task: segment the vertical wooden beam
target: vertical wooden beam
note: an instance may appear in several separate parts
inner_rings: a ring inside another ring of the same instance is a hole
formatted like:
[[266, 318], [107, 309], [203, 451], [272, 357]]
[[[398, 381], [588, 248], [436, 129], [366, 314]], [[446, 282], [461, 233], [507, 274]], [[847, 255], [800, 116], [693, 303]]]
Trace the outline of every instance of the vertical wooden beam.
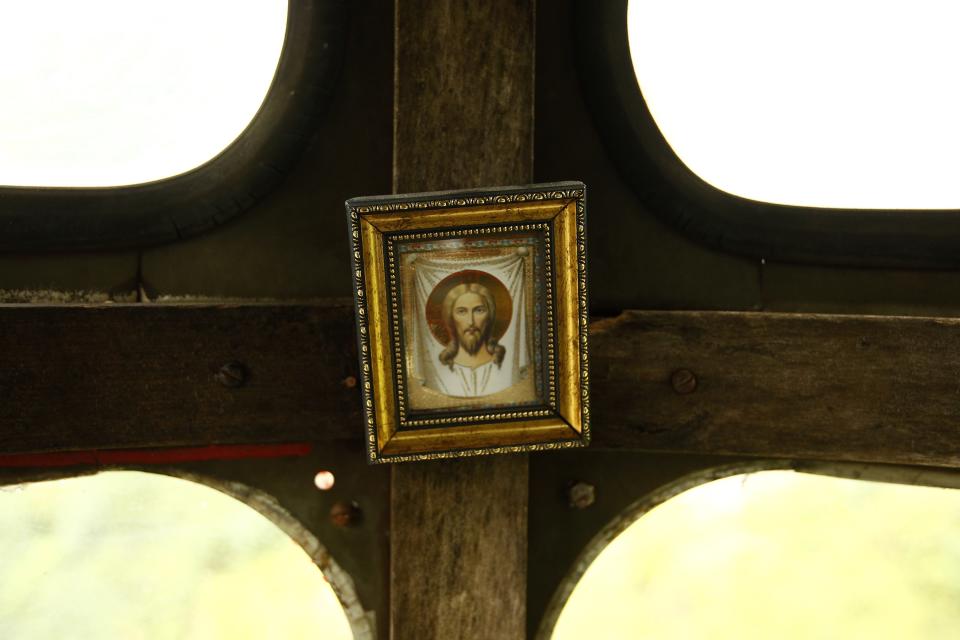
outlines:
[[[532, 177], [534, 66], [534, 0], [494, 0], [471, 3], [460, 0], [396, 0], [394, 187], [396, 193], [527, 183]], [[528, 459], [522, 455], [397, 465], [392, 469], [390, 630], [392, 638], [486, 638], [506, 640], [525, 636], [527, 539]]]
[[395, 114], [394, 145], [394, 189], [397, 193], [527, 183], [532, 178], [534, 69], [534, 0], [489, 0], [482, 2], [464, 2], [460, 0], [396, 0]]
[[393, 468], [391, 506], [391, 637], [402, 640], [426, 638], [517, 639], [525, 637], [526, 596], [528, 463], [526, 455], [398, 465]]

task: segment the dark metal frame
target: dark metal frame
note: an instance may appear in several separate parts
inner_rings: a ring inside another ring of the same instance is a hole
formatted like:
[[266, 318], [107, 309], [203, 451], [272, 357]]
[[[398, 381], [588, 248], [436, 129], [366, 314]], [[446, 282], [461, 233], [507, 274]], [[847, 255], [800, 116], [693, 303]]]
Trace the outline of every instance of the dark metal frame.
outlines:
[[882, 210], [834, 209], [778, 205], [754, 201], [722, 192], [696, 176], [672, 151], [651, 116], [636, 81], [629, 52], [626, 19], [627, 0], [596, 1], [574, 0], [578, 64], [584, 96], [606, 148], [624, 177], [650, 212], [696, 239], [715, 248], [748, 256], [794, 262], [877, 267], [960, 268], [960, 210]]
[[286, 37], [273, 81], [262, 106], [244, 132], [226, 149], [206, 163], [184, 174], [153, 182], [129, 186], [96, 188], [0, 187], [0, 253], [114, 249], [154, 245], [190, 236], [214, 227], [245, 211], [276, 186], [293, 166], [312, 135], [316, 118], [325, 106], [337, 80], [342, 56], [347, 7], [343, 0], [300, 0], [289, 2]]

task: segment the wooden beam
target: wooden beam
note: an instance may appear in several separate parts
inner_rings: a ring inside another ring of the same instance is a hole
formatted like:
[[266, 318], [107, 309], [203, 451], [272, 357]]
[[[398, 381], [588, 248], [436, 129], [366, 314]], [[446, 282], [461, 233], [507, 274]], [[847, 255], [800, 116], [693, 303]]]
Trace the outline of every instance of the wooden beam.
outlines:
[[502, 456], [407, 464], [394, 467], [391, 503], [391, 635], [396, 638], [523, 638], [526, 624], [526, 590], [528, 465], [526, 456]]
[[[591, 374], [595, 446], [600, 447], [721, 454], [960, 466], [960, 320], [951, 318], [888, 317], [702, 312], [628, 312], [617, 318], [591, 324]], [[696, 381], [692, 392], [682, 393], [691, 383], [678, 380], [681, 393], [674, 390], [671, 378], [679, 370], [691, 371]]]
[[533, 171], [534, 0], [495, 0], [467, 4], [456, 0], [398, 0], [396, 7], [396, 74], [395, 82], [394, 187], [397, 193], [523, 184], [530, 182]]
[[[396, 7], [394, 190], [399, 193], [528, 183], [533, 174], [534, 0], [496, 0], [471, 4], [456, 0], [397, 0]], [[398, 465], [392, 468], [390, 629], [392, 638], [486, 638], [507, 640], [526, 636], [526, 599], [528, 462], [526, 454], [507, 457]]]
[[[767, 313], [629, 311], [616, 318], [595, 320], [591, 326], [591, 390], [595, 448], [741, 455], [960, 467], [960, 319], [771, 314]], [[28, 305], [0, 305], [0, 454], [89, 449], [361, 439], [360, 397], [350, 378], [356, 374], [353, 308], [342, 302], [328, 305], [210, 306], [118, 305], [43, 307]], [[240, 388], [225, 387], [216, 379], [221, 366], [233, 361], [244, 363], [250, 377]], [[696, 381], [690, 394], [674, 390], [671, 375], [684, 368], [692, 373]]]
[[[360, 436], [360, 401], [356, 386], [356, 353], [352, 309], [341, 303], [334, 306], [197, 306], [119, 305], [43, 307], [20, 305], [0, 306], [0, 453], [237, 443], [295, 442]], [[231, 362], [239, 365], [224, 375], [220, 370]]]

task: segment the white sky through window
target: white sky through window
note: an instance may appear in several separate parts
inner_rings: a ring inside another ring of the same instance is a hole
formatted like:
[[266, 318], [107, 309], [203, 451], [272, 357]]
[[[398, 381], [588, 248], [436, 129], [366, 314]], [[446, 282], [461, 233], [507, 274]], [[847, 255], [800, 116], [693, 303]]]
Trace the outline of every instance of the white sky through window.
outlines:
[[191, 170], [218, 154], [240, 134], [258, 110], [273, 79], [286, 32], [286, 0], [165, 0], [161, 3], [124, 0], [46, 0], [42, 2], [0, 2], [0, 185], [77, 187], [127, 185], [157, 180]]
[[960, 84], [952, 66], [960, 57], [960, 38], [956, 38], [960, 4], [939, 0], [892, 1], [888, 0], [630, 0], [628, 7], [628, 28], [631, 53], [638, 82], [657, 125], [681, 160], [704, 180], [723, 191], [751, 199], [784, 204], [844, 208], [960, 208]]

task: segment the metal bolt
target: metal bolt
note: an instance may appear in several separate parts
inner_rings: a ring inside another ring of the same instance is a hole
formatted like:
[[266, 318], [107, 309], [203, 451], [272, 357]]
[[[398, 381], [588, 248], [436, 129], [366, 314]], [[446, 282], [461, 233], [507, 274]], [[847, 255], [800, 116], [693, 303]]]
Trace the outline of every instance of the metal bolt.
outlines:
[[223, 386], [229, 388], [237, 388], [243, 386], [247, 379], [247, 371], [245, 366], [239, 362], [231, 362], [222, 366], [219, 371], [215, 374], [215, 379]]
[[589, 507], [594, 504], [596, 497], [595, 487], [593, 485], [583, 481], [579, 481], [572, 484], [568, 487], [567, 494], [568, 502], [570, 507], [581, 510]]
[[680, 369], [672, 373], [671, 380], [671, 384], [675, 392], [679, 394], [688, 394], [693, 392], [697, 386], [697, 379], [694, 373], [687, 369]]
[[350, 502], [338, 501], [333, 504], [330, 511], [330, 518], [333, 524], [338, 527], [349, 527], [358, 524], [361, 519], [362, 515], [359, 505], [355, 502]]

